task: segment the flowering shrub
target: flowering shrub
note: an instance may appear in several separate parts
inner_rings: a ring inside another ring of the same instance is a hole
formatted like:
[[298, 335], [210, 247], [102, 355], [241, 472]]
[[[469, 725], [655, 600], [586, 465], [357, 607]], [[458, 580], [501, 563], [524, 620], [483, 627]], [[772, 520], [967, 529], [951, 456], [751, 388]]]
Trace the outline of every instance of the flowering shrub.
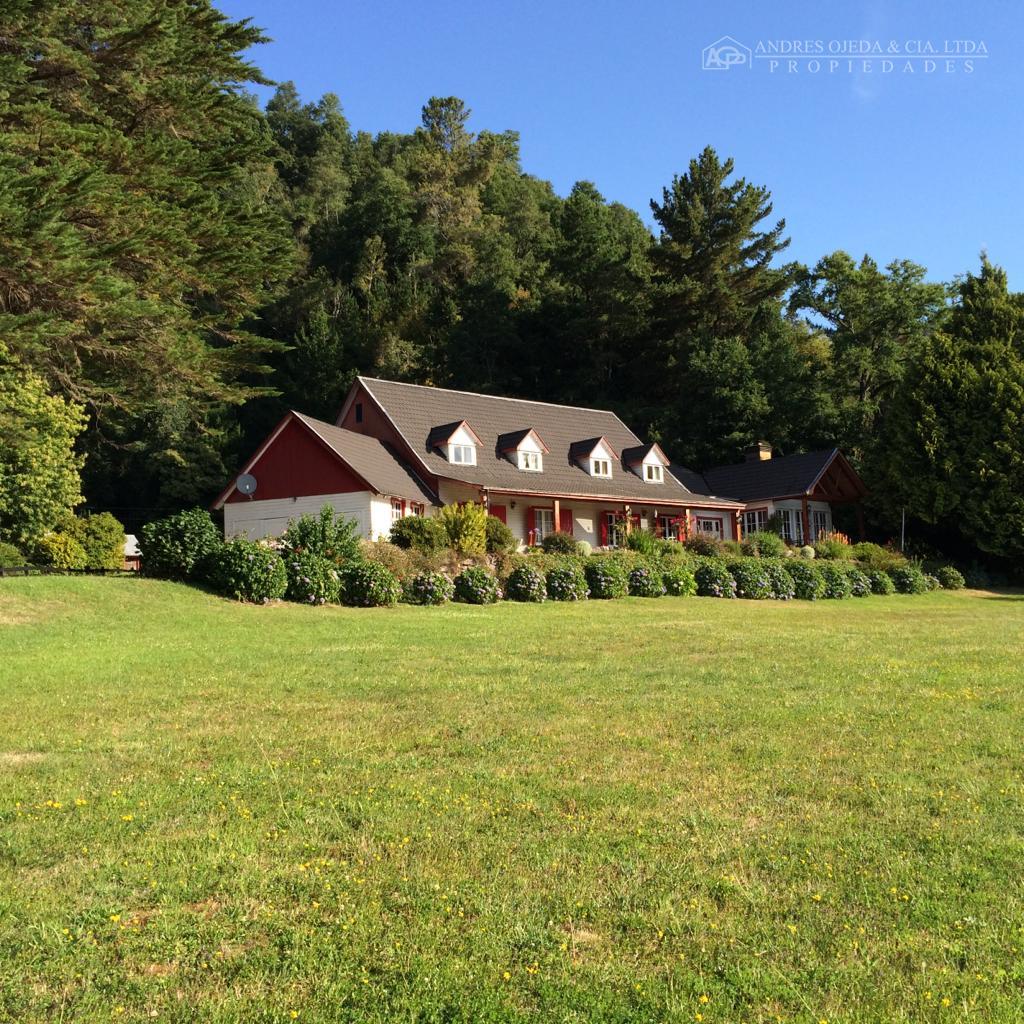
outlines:
[[851, 583], [846, 571], [843, 567], [831, 564], [827, 564], [820, 567], [820, 574], [824, 584], [822, 596], [827, 599], [843, 599], [851, 596]]
[[941, 588], [941, 584], [938, 578], [932, 574], [925, 573], [924, 575], [927, 591], [934, 591]]
[[570, 533], [560, 532], [554, 532], [544, 537], [541, 542], [541, 546], [544, 552], [550, 554], [576, 554], [578, 550], [577, 543]]
[[386, 566], [373, 562], [351, 562], [340, 570], [341, 590], [341, 602], [346, 605], [360, 607], [382, 607], [395, 605], [399, 599], [401, 588], [394, 574]]
[[697, 585], [693, 569], [689, 566], [680, 564], [666, 569], [662, 574], [662, 580], [666, 593], [672, 596], [691, 596], [697, 594]]
[[143, 525], [139, 537], [142, 569], [147, 575], [171, 579], [194, 579], [203, 576], [207, 567], [206, 560], [220, 547], [222, 540], [220, 532], [207, 512], [198, 507]]
[[792, 600], [795, 596], [795, 584], [793, 578], [784, 566], [781, 560], [772, 560], [764, 559], [761, 564], [772, 590], [772, 597], [778, 600]]
[[928, 585], [923, 572], [918, 567], [911, 565], [893, 567], [889, 572], [890, 577], [898, 593], [905, 594], [921, 594], [927, 592]]
[[768, 531], [759, 531], [748, 534], [742, 542], [741, 547], [744, 555], [765, 558], [781, 558], [785, 554], [786, 548], [785, 542], [779, 534]]
[[855, 597], [862, 597], [869, 596], [872, 592], [872, 587], [871, 582], [867, 575], [858, 568], [847, 569], [847, 576], [849, 581], [851, 594]]
[[586, 599], [589, 592], [585, 575], [579, 568], [573, 565], [566, 565], [549, 570], [546, 582], [548, 596], [554, 601], [577, 601]]
[[822, 596], [824, 592], [824, 582], [820, 570], [814, 565], [805, 560], [791, 559], [784, 563], [785, 569], [793, 579], [795, 596], [797, 599], [814, 600]]
[[866, 574], [873, 594], [886, 596], [895, 593], [895, 586], [889, 574], [882, 570], [871, 570]]
[[727, 598], [735, 598], [737, 588], [735, 579], [724, 561], [709, 558], [702, 561], [694, 572], [699, 596]]
[[419, 605], [441, 605], [451, 600], [454, 594], [454, 585], [446, 574], [439, 572], [423, 572], [414, 576], [405, 583], [403, 590], [403, 597], [407, 603]]
[[490, 572], [480, 566], [472, 566], [467, 568], [456, 577], [454, 583], [455, 598], [459, 601], [472, 604], [488, 604], [497, 602], [500, 596], [497, 580]]
[[757, 559], [743, 559], [728, 564], [728, 568], [736, 583], [736, 597], [759, 600], [773, 598], [773, 592], [771, 583], [763, 567]]
[[585, 567], [585, 574], [591, 598], [600, 599], [612, 599], [624, 597], [628, 592], [628, 577], [626, 569], [619, 561], [603, 556], [589, 559]]
[[851, 557], [851, 550], [848, 539], [844, 534], [835, 532], [821, 536], [813, 545], [817, 557], [824, 559], [845, 559]]
[[650, 598], [661, 597], [666, 593], [660, 574], [646, 566], [639, 566], [629, 571], [628, 582], [629, 595]]
[[308, 552], [304, 552], [286, 557], [285, 564], [287, 579], [286, 599], [307, 604], [319, 605], [338, 602], [340, 595], [340, 585], [337, 568], [333, 562], [322, 556]]
[[262, 603], [283, 597], [287, 589], [288, 579], [284, 561], [276, 551], [266, 545], [243, 538], [236, 538], [223, 545], [209, 557], [209, 580], [216, 590], [239, 601]]
[[510, 600], [521, 602], [531, 602], [538, 603], [546, 600], [547, 594], [544, 575], [532, 566], [522, 565], [512, 571], [505, 582], [505, 597]]
[[943, 566], [937, 570], [935, 575], [943, 589], [953, 590], [962, 589], [966, 586], [965, 578], [954, 566]]

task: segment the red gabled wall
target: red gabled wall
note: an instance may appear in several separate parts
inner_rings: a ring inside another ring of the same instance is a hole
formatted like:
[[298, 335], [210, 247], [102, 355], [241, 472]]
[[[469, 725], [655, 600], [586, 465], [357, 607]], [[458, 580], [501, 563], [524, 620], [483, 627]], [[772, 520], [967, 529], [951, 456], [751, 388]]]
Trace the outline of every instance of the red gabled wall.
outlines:
[[[249, 471], [258, 480], [254, 499], [274, 499], [326, 494], [334, 494], [368, 490], [367, 485], [352, 472], [297, 420], [293, 419], [282, 430]], [[248, 501], [247, 497], [234, 490], [226, 500], [230, 502]]]

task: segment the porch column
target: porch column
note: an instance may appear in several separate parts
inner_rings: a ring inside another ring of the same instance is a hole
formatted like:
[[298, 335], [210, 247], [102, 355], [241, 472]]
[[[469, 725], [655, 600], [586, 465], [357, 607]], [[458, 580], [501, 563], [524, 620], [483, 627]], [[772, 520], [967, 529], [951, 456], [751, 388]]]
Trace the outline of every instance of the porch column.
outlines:
[[801, 506], [801, 511], [803, 534], [802, 544], [807, 545], [811, 543], [809, 507], [808, 498], [803, 496]]
[[553, 500], [553, 527], [555, 532], [560, 531], [560, 504], [559, 499], [555, 498]]
[[743, 539], [742, 514], [740, 511], [735, 511], [734, 515], [735, 537], [737, 541], [741, 541]]

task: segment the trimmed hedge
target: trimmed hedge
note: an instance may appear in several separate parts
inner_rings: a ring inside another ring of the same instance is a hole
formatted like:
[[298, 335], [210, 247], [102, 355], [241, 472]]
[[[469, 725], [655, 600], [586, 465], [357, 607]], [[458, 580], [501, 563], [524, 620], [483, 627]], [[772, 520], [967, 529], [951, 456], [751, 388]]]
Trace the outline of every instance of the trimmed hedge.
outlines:
[[48, 533], [36, 542], [36, 556], [43, 564], [51, 566], [57, 569], [83, 569], [87, 567], [87, 556], [85, 548], [76, 538], [66, 533]]
[[545, 601], [547, 596], [547, 589], [544, 575], [539, 571], [529, 566], [523, 565], [513, 570], [509, 575], [505, 583], [505, 595], [506, 599], [519, 602], [526, 602], [539, 603]]
[[454, 584], [455, 600], [465, 603], [483, 605], [498, 602], [500, 595], [497, 579], [486, 569], [480, 566], [472, 566], [462, 571], [455, 579]]
[[656, 598], [665, 595], [665, 588], [659, 573], [646, 566], [638, 566], [629, 572], [628, 581], [629, 595], [637, 597]]
[[578, 552], [578, 544], [571, 534], [563, 532], [554, 532], [544, 537], [541, 543], [542, 550], [548, 554], [556, 554], [573, 555]]
[[340, 570], [341, 590], [341, 600], [343, 604], [356, 607], [388, 607], [397, 604], [401, 593], [401, 588], [394, 574], [386, 566], [373, 562], [352, 562]]
[[793, 579], [795, 598], [803, 600], [816, 600], [824, 595], [825, 585], [821, 572], [811, 559], [789, 559], [784, 563], [785, 569]]
[[729, 563], [728, 568], [736, 583], [736, 596], [740, 598], [760, 600], [773, 598], [773, 589], [767, 574], [758, 559], [745, 559]]
[[420, 516], [410, 515], [401, 518], [392, 524], [389, 537], [391, 543], [402, 549], [412, 549], [425, 554], [437, 554], [447, 548], [447, 534], [444, 526], [439, 519], [433, 516]]
[[589, 559], [584, 570], [591, 598], [598, 599], [614, 599], [624, 597], [628, 594], [629, 584], [627, 571], [621, 562], [608, 557], [599, 556]]
[[699, 596], [726, 598], [735, 598], [737, 590], [736, 582], [726, 563], [720, 559], [708, 558], [702, 560], [695, 571], [695, 578], [698, 588], [697, 592]]
[[236, 600], [254, 603], [263, 603], [284, 597], [287, 589], [288, 579], [285, 564], [278, 552], [262, 544], [243, 538], [236, 538], [220, 546], [209, 558], [209, 581], [217, 591]]
[[688, 565], [675, 565], [662, 572], [662, 580], [666, 593], [671, 596], [694, 596], [697, 592], [697, 585], [693, 569]]
[[504, 554], [516, 551], [518, 542], [511, 529], [501, 520], [495, 516], [489, 514], [485, 521], [485, 546], [488, 554]]
[[337, 568], [332, 561], [322, 556], [309, 552], [302, 552], [288, 557], [285, 562], [287, 580], [286, 599], [302, 603], [316, 605], [338, 602], [340, 597], [340, 582]]
[[587, 599], [589, 592], [585, 574], [577, 566], [569, 564], [551, 569], [547, 574], [546, 585], [548, 596], [555, 601], [578, 601]]
[[419, 605], [439, 606], [450, 601], [454, 595], [454, 585], [446, 574], [439, 572], [423, 572], [414, 576], [406, 582], [403, 588], [403, 598], [407, 603]]

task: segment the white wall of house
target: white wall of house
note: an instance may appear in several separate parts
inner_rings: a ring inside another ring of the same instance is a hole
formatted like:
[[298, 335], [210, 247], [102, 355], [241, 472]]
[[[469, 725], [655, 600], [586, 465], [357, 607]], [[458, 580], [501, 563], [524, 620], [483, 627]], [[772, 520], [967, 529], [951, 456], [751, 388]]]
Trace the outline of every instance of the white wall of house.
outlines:
[[367, 491], [339, 494], [328, 494], [291, 498], [229, 502], [224, 505], [224, 537], [244, 536], [250, 539], [279, 536], [284, 532], [290, 522], [306, 515], [316, 515], [325, 504], [330, 505], [336, 514], [355, 519], [361, 535], [369, 539], [386, 538], [389, 534], [392, 520], [391, 499]]

